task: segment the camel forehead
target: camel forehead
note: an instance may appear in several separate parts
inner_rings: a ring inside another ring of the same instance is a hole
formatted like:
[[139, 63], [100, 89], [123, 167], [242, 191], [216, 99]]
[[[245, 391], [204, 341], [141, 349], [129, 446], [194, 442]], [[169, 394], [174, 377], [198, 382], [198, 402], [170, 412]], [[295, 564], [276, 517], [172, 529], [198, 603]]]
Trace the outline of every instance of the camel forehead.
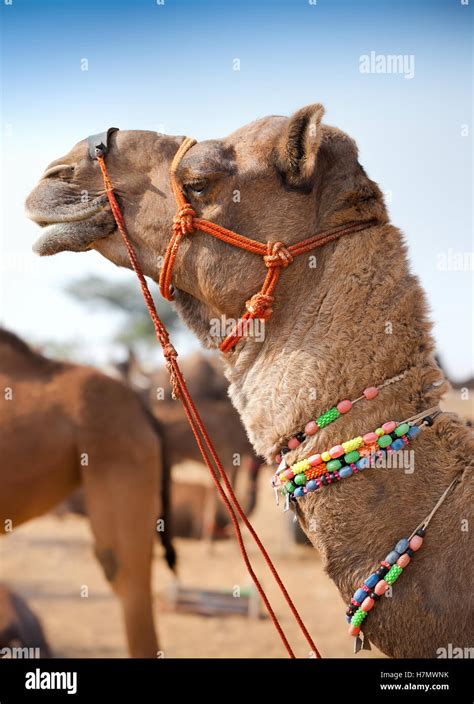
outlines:
[[239, 167], [251, 169], [267, 163], [267, 157], [271, 152], [288, 118], [277, 116], [268, 116], [263, 118], [256, 120], [236, 130], [223, 140], [224, 144], [234, 149]]

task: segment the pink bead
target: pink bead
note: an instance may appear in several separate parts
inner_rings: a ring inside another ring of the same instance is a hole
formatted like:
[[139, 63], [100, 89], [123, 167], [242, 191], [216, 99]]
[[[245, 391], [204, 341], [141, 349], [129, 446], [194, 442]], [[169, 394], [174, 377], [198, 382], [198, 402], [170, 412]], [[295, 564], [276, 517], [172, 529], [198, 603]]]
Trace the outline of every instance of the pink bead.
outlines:
[[329, 450], [330, 457], [334, 459], [343, 455], [344, 453], [344, 449], [341, 445], [337, 445], [333, 447]]
[[339, 402], [336, 407], [338, 411], [342, 414], [346, 413], [351, 410], [352, 406], [352, 402], [349, 400], [344, 400], [340, 402]]
[[305, 434], [309, 436], [314, 434], [318, 431], [318, 427], [317, 423], [313, 420], [309, 422], [305, 426], [304, 430]]
[[281, 454], [278, 454], [275, 458], [275, 463], [278, 465], [280, 465], [282, 458]]
[[423, 537], [416, 535], [410, 540], [409, 547], [411, 550], [416, 551], [420, 549], [423, 543]]
[[370, 611], [373, 607], [375, 602], [374, 599], [369, 596], [368, 596], [362, 603], [360, 608], [364, 611], [366, 612]]
[[290, 469], [286, 469], [288, 470], [284, 470], [279, 476], [283, 479], [285, 480], [289, 480], [291, 479], [295, 476], [293, 471]]
[[383, 579], [381, 579], [376, 585], [374, 589], [374, 591], [377, 595], [382, 596], [386, 592], [389, 587], [388, 583]]
[[294, 450], [295, 449], [301, 444], [299, 440], [295, 437], [292, 437], [288, 442], [288, 444], [287, 445], [290, 450]]
[[320, 454], [317, 454], [313, 455], [308, 458], [308, 462], [309, 462], [311, 466], [316, 466], [322, 463], [321, 455]]
[[367, 433], [363, 436], [363, 440], [365, 444], [369, 444], [373, 443], [377, 441], [378, 437], [375, 432], [371, 432]]
[[363, 392], [363, 394], [367, 400], [370, 400], [374, 398], [378, 395], [379, 391], [379, 389], [375, 387], [367, 387]]
[[353, 636], [357, 636], [358, 635], [360, 631], [360, 627], [350, 624], [348, 631], [349, 635]]
[[409, 555], [405, 553], [398, 559], [396, 563], [399, 567], [404, 568], [410, 563], [411, 559]]
[[385, 434], [389, 434], [391, 433], [395, 430], [396, 424], [394, 421], [390, 421], [385, 423], [381, 426], [385, 433]]

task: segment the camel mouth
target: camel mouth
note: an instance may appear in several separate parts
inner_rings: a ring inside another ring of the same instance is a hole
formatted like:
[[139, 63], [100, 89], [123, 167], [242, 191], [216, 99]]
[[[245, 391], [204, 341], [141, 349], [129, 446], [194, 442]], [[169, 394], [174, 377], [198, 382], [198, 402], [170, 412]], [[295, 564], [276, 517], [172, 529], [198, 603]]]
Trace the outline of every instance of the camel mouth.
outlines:
[[97, 240], [106, 238], [115, 232], [116, 224], [111, 212], [100, 207], [93, 214], [86, 217], [72, 217], [46, 223], [44, 219], [37, 223], [42, 227], [42, 232], [39, 238], [33, 244], [33, 251], [40, 256], [51, 256], [64, 251], [80, 252], [89, 250]]
[[73, 223], [83, 221], [89, 219], [104, 209], [108, 202], [107, 195], [101, 195], [85, 205], [68, 205], [51, 208], [42, 208], [35, 205], [30, 209], [27, 201], [26, 216], [31, 220], [42, 227], [66, 223]]

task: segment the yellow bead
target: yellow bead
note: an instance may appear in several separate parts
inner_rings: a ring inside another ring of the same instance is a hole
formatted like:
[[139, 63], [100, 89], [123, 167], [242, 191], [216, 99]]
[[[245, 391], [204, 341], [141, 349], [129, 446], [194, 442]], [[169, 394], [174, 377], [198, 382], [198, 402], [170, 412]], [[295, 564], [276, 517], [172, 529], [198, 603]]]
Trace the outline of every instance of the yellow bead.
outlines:
[[346, 442], [342, 443], [342, 446], [346, 454], [355, 450], [359, 448], [363, 443], [363, 438], [360, 436], [357, 437], [352, 439]]
[[291, 466], [291, 470], [292, 470], [294, 474], [298, 474], [306, 470], [311, 466], [307, 459], [305, 459], [298, 462]]
[[379, 437], [384, 435], [385, 434], [383, 429], [382, 428], [378, 428], [375, 430], [375, 434]]
[[328, 451], [326, 451], [321, 454], [321, 458], [324, 462], [328, 462], [331, 460], [331, 456]]

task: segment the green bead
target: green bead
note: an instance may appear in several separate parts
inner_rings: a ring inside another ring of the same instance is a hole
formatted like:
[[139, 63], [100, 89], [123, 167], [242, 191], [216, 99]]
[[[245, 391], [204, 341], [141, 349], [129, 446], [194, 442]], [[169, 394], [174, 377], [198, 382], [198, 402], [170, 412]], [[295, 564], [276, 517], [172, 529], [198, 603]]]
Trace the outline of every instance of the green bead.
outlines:
[[348, 453], [344, 455], [344, 458], [347, 464], [355, 463], [360, 457], [360, 456], [359, 452], [355, 450]]
[[341, 468], [341, 462], [337, 459], [332, 459], [326, 464], [326, 468], [329, 472], [333, 472]]
[[379, 447], [384, 448], [388, 447], [392, 442], [392, 439], [390, 435], [384, 435], [380, 437], [379, 437], [377, 441]]
[[404, 423], [400, 425], [395, 429], [395, 434], [399, 437], [403, 436], [404, 435], [408, 432], [410, 428], [409, 424], [405, 423]]
[[396, 581], [403, 571], [403, 568], [395, 564], [394, 564], [384, 578], [386, 582], [390, 585], [391, 585]]
[[293, 482], [297, 485], [305, 485], [307, 481], [307, 479], [304, 473], [299, 473], [293, 478]]
[[367, 615], [367, 612], [364, 611], [359, 607], [352, 617], [351, 620], [351, 624], [358, 627], [360, 626]]
[[285, 483], [285, 489], [286, 489], [288, 493], [293, 493], [296, 488], [296, 485], [290, 480]]
[[335, 406], [324, 413], [315, 420], [319, 428], [323, 428], [338, 418], [341, 415]]

